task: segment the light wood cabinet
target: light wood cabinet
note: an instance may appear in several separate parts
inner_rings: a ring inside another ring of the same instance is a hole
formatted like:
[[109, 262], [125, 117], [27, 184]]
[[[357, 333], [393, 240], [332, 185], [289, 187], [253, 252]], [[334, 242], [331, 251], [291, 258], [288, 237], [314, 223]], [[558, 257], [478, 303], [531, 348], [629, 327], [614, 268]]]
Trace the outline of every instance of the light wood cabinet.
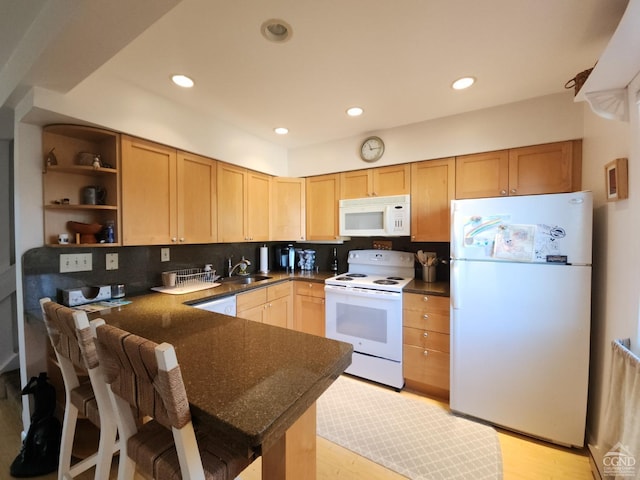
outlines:
[[263, 241], [269, 241], [270, 186], [270, 176], [222, 162], [218, 162], [217, 182], [218, 200], [218, 238], [220, 242]]
[[294, 321], [293, 328], [299, 331], [325, 337], [325, 299], [324, 284], [321, 283], [297, 281], [293, 283], [295, 301], [294, 306]]
[[122, 217], [124, 245], [159, 245], [177, 242], [177, 153], [175, 149], [162, 145], [128, 136], [122, 136], [122, 172], [121, 179], [123, 212]]
[[177, 181], [178, 241], [182, 243], [212, 243], [217, 241], [217, 161], [186, 152], [177, 151]]
[[305, 178], [274, 177], [272, 180], [271, 191], [270, 236], [271, 240], [276, 241], [300, 241], [305, 239], [305, 206], [306, 202], [305, 193]]
[[361, 198], [372, 196], [386, 196], [408, 194], [410, 193], [410, 177], [411, 175], [410, 164], [397, 165], [368, 169], [340, 173], [340, 186], [341, 190], [340, 199]]
[[450, 202], [454, 198], [456, 177], [454, 157], [444, 159], [411, 163], [411, 240], [422, 242], [450, 242]]
[[450, 331], [449, 298], [437, 296], [408, 293], [404, 293], [403, 298], [403, 365], [405, 381], [408, 387], [426, 393], [448, 398], [450, 382]]
[[581, 190], [581, 168], [582, 146], [581, 140], [574, 140], [462, 156], [456, 158], [456, 199], [558, 193]]
[[151, 142], [124, 135], [122, 142], [123, 240], [124, 245], [149, 245], [210, 243], [217, 241], [216, 200], [216, 161]]
[[[90, 127], [71, 125], [50, 125], [43, 128], [43, 163], [44, 244], [58, 245], [58, 234], [69, 233], [70, 245], [76, 244], [75, 234], [67, 225], [69, 221], [85, 223], [114, 224], [115, 243], [94, 244], [90, 246], [108, 246], [119, 245], [121, 241], [120, 228], [120, 186], [118, 176], [120, 172], [120, 135], [114, 132]], [[89, 186], [98, 186], [107, 193], [101, 204], [92, 205], [84, 204], [83, 189]], [[100, 159], [100, 166], [96, 168], [91, 164], [80, 164], [79, 153], [98, 155]], [[46, 159], [50, 152], [55, 156], [54, 162], [47, 162]]]
[[331, 174], [310, 177], [306, 177], [306, 241], [336, 240], [339, 236], [338, 211], [340, 188], [340, 178], [339, 174]]
[[292, 292], [291, 282], [287, 281], [282, 283], [271, 286], [250, 291], [242, 294], [238, 294], [236, 298], [237, 302], [237, 316], [243, 318], [285, 328], [293, 328], [293, 305], [291, 292]]

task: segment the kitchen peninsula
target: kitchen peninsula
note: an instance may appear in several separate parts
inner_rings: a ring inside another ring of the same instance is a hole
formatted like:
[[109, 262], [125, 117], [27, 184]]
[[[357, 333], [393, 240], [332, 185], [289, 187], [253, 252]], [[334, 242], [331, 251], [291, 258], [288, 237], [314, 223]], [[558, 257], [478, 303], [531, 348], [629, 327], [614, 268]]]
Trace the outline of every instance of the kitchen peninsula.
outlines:
[[195, 424], [208, 429], [212, 434], [246, 450], [248, 456], [263, 455], [263, 479], [315, 479], [316, 469], [316, 414], [315, 401], [351, 362], [352, 345], [287, 329], [205, 311], [188, 306], [183, 302], [197, 300], [198, 293], [177, 296], [155, 293], [131, 298], [132, 304], [92, 314], [92, 318], [103, 318], [106, 322], [159, 343], [168, 342], [175, 346]]

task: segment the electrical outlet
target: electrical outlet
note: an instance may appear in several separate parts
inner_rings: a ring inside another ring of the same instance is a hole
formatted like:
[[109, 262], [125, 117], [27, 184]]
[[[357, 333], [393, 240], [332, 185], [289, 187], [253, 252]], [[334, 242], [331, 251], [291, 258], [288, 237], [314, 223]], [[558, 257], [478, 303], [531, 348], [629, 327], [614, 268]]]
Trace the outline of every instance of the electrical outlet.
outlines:
[[170, 248], [166, 247], [165, 248], [161, 248], [161, 262], [166, 262], [170, 261]]
[[106, 270], [117, 270], [118, 268], [118, 254], [116, 253], [107, 253], [105, 258]]
[[78, 272], [85, 271], [92, 271], [92, 253], [84, 253], [82, 254], [60, 254], [60, 273]]

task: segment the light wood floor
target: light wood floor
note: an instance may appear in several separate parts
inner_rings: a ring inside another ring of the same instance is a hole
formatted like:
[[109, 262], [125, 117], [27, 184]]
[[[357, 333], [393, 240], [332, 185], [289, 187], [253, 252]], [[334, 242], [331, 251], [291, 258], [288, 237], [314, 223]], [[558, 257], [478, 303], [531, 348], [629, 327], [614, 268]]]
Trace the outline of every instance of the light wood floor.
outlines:
[[[538, 480], [542, 479], [573, 480], [592, 480], [592, 476], [587, 455], [584, 451], [559, 447], [529, 439], [512, 433], [498, 430], [498, 434], [502, 451], [504, 475], [504, 480]], [[400, 480], [404, 477], [322, 438], [318, 436], [318, 480]], [[14, 405], [7, 400], [0, 400], [0, 478], [9, 478], [9, 466], [20, 450], [20, 440], [21, 422]], [[242, 475], [242, 480], [261, 480], [261, 464], [258, 458]], [[404, 391], [400, 394], [446, 408], [446, 404]], [[94, 478], [91, 471], [77, 478], [82, 480]], [[56, 475], [37, 477], [44, 480], [54, 480]], [[110, 478], [115, 479], [115, 467]]]

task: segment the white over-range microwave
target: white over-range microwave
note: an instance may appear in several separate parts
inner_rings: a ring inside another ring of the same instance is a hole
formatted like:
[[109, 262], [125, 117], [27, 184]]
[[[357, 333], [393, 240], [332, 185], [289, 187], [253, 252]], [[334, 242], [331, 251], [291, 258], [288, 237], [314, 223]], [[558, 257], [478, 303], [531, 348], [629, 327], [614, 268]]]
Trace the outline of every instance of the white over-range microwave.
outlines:
[[372, 197], [353, 199], [339, 200], [339, 235], [344, 236], [359, 237], [366, 236], [410, 236], [410, 195], [400, 195], [396, 196]]

